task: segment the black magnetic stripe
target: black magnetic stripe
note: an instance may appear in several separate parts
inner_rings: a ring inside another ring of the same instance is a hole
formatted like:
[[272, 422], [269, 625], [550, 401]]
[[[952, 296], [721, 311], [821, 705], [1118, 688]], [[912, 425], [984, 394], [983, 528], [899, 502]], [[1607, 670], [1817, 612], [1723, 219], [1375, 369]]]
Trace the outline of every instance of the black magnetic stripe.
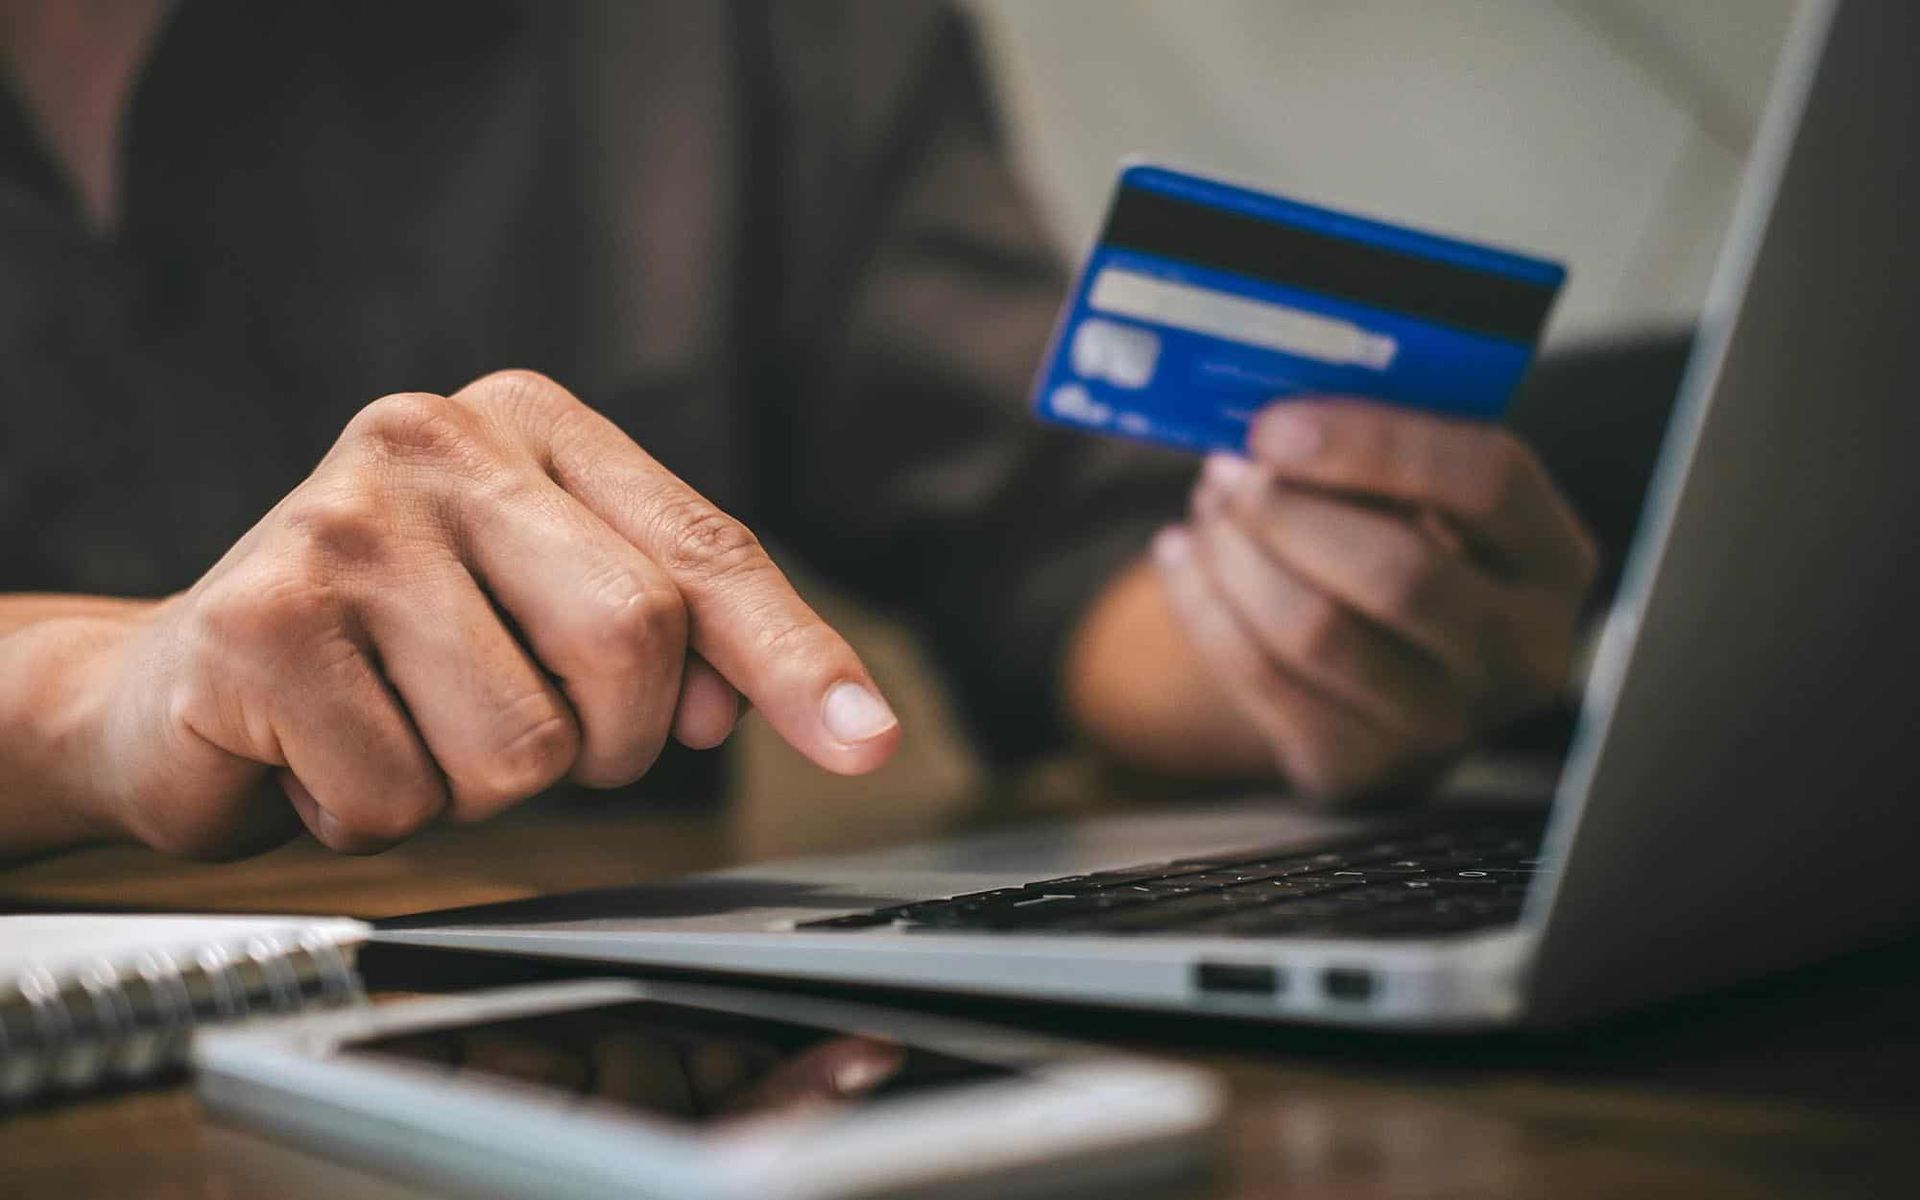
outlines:
[[1105, 244], [1322, 293], [1472, 331], [1530, 344], [1539, 338], [1557, 288], [1311, 231], [1135, 187], [1122, 188], [1109, 214], [1101, 240]]

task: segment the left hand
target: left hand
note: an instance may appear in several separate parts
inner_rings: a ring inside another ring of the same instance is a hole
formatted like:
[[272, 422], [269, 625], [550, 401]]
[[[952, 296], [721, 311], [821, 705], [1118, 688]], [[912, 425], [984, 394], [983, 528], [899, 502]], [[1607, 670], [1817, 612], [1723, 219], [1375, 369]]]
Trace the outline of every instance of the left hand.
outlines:
[[1154, 548], [1166, 591], [1184, 632], [1291, 783], [1309, 794], [1334, 797], [1379, 787], [1456, 751], [1476, 735], [1548, 703], [1566, 684], [1581, 606], [1597, 572], [1596, 546], [1535, 455], [1503, 427], [1440, 418], [1365, 400], [1297, 400], [1266, 409], [1249, 431], [1249, 457], [1212, 457], [1193, 495], [1191, 522], [1163, 531]]

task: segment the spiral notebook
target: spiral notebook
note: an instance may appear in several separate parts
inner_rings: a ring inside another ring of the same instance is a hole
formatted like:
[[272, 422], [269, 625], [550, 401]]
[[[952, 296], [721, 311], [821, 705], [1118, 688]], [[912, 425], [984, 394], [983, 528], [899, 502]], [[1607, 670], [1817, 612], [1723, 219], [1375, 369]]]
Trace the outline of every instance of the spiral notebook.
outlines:
[[355, 920], [302, 917], [32, 914], [0, 917], [0, 1105], [136, 1081], [166, 1072], [182, 1063], [192, 1030], [198, 1025], [361, 1002], [362, 992], [352, 959], [371, 929]]

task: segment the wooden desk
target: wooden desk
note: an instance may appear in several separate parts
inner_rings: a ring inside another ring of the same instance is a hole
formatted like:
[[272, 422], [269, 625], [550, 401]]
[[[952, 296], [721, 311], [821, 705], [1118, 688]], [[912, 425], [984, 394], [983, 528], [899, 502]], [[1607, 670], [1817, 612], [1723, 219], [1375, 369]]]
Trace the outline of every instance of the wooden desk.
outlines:
[[[1218, 1067], [1232, 1082], [1236, 1099], [1224, 1138], [1228, 1197], [1641, 1197], [1750, 1198], [1920, 1196], [1920, 941], [1578, 1033], [1547, 1038], [1416, 1041], [985, 1004], [964, 1006], [973, 1014], [1123, 1042]], [[720, 820], [531, 813], [480, 827], [441, 830], [381, 857], [343, 860], [302, 844], [242, 864], [181, 865], [131, 850], [88, 852], [0, 873], [0, 893], [41, 902], [383, 915], [651, 878], [726, 862], [733, 840]], [[0, 1197], [419, 1197], [424, 1192], [204, 1120], [187, 1088], [175, 1087], [38, 1110], [0, 1120]]]

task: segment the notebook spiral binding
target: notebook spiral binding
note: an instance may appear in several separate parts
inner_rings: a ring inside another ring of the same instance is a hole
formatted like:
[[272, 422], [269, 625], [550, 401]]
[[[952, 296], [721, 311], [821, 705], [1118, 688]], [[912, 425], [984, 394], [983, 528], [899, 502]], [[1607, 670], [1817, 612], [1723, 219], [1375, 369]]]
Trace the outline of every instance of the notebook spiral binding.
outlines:
[[58, 976], [43, 969], [30, 969], [0, 993], [0, 1104], [17, 1103], [47, 1095], [73, 1094], [154, 1077], [182, 1064], [195, 1026], [360, 1003], [365, 997], [349, 951], [319, 933], [303, 932], [287, 936], [265, 933], [249, 937], [235, 949], [210, 944], [181, 957], [158, 950], [143, 953], [127, 968], [98, 962]]

